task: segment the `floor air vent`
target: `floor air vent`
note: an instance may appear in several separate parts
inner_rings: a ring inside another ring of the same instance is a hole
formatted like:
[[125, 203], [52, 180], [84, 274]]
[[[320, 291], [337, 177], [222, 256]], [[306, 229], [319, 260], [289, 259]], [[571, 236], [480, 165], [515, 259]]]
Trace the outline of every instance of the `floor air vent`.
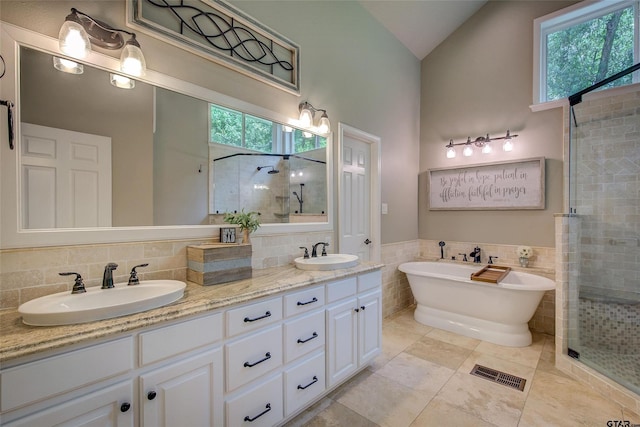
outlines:
[[509, 374], [476, 364], [472, 370], [471, 374], [509, 387], [523, 391], [526, 383], [526, 379], [522, 378]]

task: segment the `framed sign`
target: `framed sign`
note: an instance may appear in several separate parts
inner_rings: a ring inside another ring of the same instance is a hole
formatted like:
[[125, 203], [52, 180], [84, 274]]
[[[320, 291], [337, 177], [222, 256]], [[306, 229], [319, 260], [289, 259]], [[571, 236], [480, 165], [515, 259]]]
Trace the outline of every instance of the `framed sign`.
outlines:
[[430, 169], [429, 174], [428, 198], [430, 210], [500, 210], [545, 209], [545, 159], [541, 157], [514, 161], [492, 163], [450, 168]]

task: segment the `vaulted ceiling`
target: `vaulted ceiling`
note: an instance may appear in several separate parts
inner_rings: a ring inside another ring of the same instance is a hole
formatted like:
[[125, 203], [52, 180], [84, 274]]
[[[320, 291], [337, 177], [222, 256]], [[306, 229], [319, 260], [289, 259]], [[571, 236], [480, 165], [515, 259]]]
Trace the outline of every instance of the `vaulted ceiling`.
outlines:
[[406, 46], [420, 61], [487, 2], [486, 0], [360, 0], [361, 5], [367, 10]]

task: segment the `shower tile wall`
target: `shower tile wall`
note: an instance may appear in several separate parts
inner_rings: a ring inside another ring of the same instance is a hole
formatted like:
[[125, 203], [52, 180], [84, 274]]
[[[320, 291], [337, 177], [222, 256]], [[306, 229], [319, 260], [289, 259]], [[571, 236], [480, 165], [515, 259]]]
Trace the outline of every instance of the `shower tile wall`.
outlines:
[[581, 219], [580, 242], [582, 257], [580, 291], [628, 299], [640, 300], [640, 180], [640, 95], [640, 91], [622, 96], [586, 101], [576, 107], [577, 128], [576, 163], [577, 184], [573, 206]]

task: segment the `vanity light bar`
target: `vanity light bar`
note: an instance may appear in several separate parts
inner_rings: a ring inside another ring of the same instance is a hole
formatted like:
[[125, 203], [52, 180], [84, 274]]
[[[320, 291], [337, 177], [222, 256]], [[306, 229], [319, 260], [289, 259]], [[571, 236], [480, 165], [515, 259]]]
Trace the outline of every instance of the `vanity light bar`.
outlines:
[[452, 138], [447, 145], [445, 145], [447, 158], [452, 158], [456, 157], [456, 146], [464, 146], [463, 150], [463, 154], [466, 158], [472, 155], [474, 146], [482, 149], [482, 154], [488, 154], [492, 152], [491, 141], [503, 141], [502, 149], [506, 152], [512, 151], [513, 147], [513, 139], [519, 136], [517, 134], [513, 135], [510, 134], [510, 130], [506, 130], [506, 136], [491, 138], [488, 133], [484, 136], [480, 136], [473, 140], [469, 137], [466, 142], [454, 143]]

